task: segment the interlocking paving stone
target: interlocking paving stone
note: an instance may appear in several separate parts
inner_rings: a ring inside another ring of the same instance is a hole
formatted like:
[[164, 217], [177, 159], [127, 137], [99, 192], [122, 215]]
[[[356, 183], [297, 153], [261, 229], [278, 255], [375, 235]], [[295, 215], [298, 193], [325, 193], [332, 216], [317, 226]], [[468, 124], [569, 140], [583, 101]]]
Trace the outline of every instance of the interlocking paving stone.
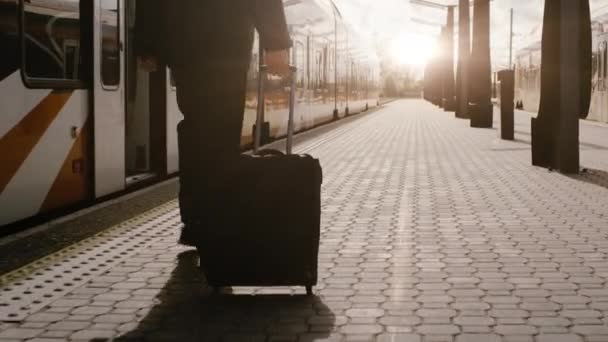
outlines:
[[0, 339], [27, 339], [32, 338], [37, 336], [45, 330], [41, 329], [19, 328], [9, 328], [0, 332]]
[[[468, 123], [418, 100], [398, 101], [372, 114], [360, 117], [309, 141], [296, 145], [296, 151], [319, 156], [324, 168], [322, 231], [319, 259], [320, 282], [315, 290], [318, 297], [304, 297], [302, 288], [234, 288], [231, 295], [211, 295], [196, 267], [197, 255], [175, 244], [180, 224], [175, 200], [160, 223], [173, 228], [149, 230], [140, 227], [146, 220], [107, 234], [108, 239], [114, 236], [147, 234], [145, 240], [101, 274], [91, 273], [81, 284], [19, 322], [0, 323], [0, 341], [114, 339], [121, 341], [161, 340], [250, 341], [508, 342], [608, 342], [608, 212], [608, 126], [581, 123], [581, 163], [591, 171], [579, 176], [566, 176], [530, 166], [529, 115], [517, 113], [517, 141], [500, 141], [495, 130], [469, 128]], [[108, 246], [89, 246], [104, 251]]]
[[421, 342], [422, 340], [420, 335], [412, 334], [383, 334], [379, 336], [378, 335], [377, 342]]
[[536, 341], [539, 342], [579, 342], [583, 341], [581, 337], [577, 335], [571, 334], [542, 334], [537, 337]]
[[456, 337], [456, 342], [499, 342], [501, 341], [501, 337], [495, 334], [462, 334], [462, 335]]

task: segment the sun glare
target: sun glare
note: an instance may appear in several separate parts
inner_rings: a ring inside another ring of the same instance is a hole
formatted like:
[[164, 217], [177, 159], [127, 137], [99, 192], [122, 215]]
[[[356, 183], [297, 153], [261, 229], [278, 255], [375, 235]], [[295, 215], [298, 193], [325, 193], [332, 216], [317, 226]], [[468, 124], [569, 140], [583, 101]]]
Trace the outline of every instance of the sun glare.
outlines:
[[391, 54], [394, 61], [399, 64], [404, 65], [421, 66], [425, 65], [435, 52], [435, 45], [433, 39], [419, 35], [413, 34], [407, 34], [394, 39], [391, 45]]

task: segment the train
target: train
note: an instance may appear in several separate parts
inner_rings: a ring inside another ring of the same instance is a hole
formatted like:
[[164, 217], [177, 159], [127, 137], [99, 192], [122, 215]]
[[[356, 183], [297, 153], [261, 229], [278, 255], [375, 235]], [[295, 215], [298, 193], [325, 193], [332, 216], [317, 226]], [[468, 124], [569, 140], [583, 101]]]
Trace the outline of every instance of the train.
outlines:
[[[176, 102], [175, 86], [169, 68], [163, 68], [153, 73], [147, 73], [138, 68], [134, 49], [137, 6], [143, 6], [144, 0], [0, 0], [0, 147], [0, 234], [60, 215], [165, 179], [179, 172], [176, 125], [183, 119]], [[371, 42], [366, 43], [346, 20], [332, 0], [283, 0], [294, 46], [291, 50], [291, 63], [297, 67], [295, 118], [295, 131], [303, 131], [379, 105], [380, 62]], [[278, 139], [286, 134], [291, 81], [279, 76], [269, 75], [264, 84], [262, 96], [258, 96], [260, 68], [263, 62], [256, 36], [249, 70], [242, 143], [244, 147], [251, 145], [259, 97], [264, 99], [265, 140]]]
[[[586, 120], [608, 123], [608, 4], [597, 8], [592, 8], [592, 37], [593, 41], [592, 83], [592, 94], [589, 115]], [[540, 101], [541, 73], [541, 27], [536, 27], [530, 35], [534, 40], [516, 54], [515, 77], [515, 94], [516, 108], [531, 112], [538, 112]]]

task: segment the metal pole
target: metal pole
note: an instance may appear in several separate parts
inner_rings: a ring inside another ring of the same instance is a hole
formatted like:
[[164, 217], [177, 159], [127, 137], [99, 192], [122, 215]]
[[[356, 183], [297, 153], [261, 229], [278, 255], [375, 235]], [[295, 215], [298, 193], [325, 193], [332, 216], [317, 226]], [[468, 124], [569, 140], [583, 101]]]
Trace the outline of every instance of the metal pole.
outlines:
[[510, 10], [510, 28], [509, 47], [509, 69], [513, 69], [513, 58], [512, 60], [513, 52], [513, 23], [514, 11], [512, 7]]

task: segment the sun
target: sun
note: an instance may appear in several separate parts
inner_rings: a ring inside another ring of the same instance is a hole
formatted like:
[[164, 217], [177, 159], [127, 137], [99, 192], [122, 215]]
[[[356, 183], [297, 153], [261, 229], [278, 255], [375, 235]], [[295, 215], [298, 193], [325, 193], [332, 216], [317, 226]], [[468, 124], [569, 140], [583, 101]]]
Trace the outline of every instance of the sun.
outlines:
[[404, 34], [394, 39], [391, 44], [390, 51], [391, 56], [394, 62], [403, 65], [420, 66], [424, 66], [435, 53], [435, 43], [432, 38], [417, 34]]

